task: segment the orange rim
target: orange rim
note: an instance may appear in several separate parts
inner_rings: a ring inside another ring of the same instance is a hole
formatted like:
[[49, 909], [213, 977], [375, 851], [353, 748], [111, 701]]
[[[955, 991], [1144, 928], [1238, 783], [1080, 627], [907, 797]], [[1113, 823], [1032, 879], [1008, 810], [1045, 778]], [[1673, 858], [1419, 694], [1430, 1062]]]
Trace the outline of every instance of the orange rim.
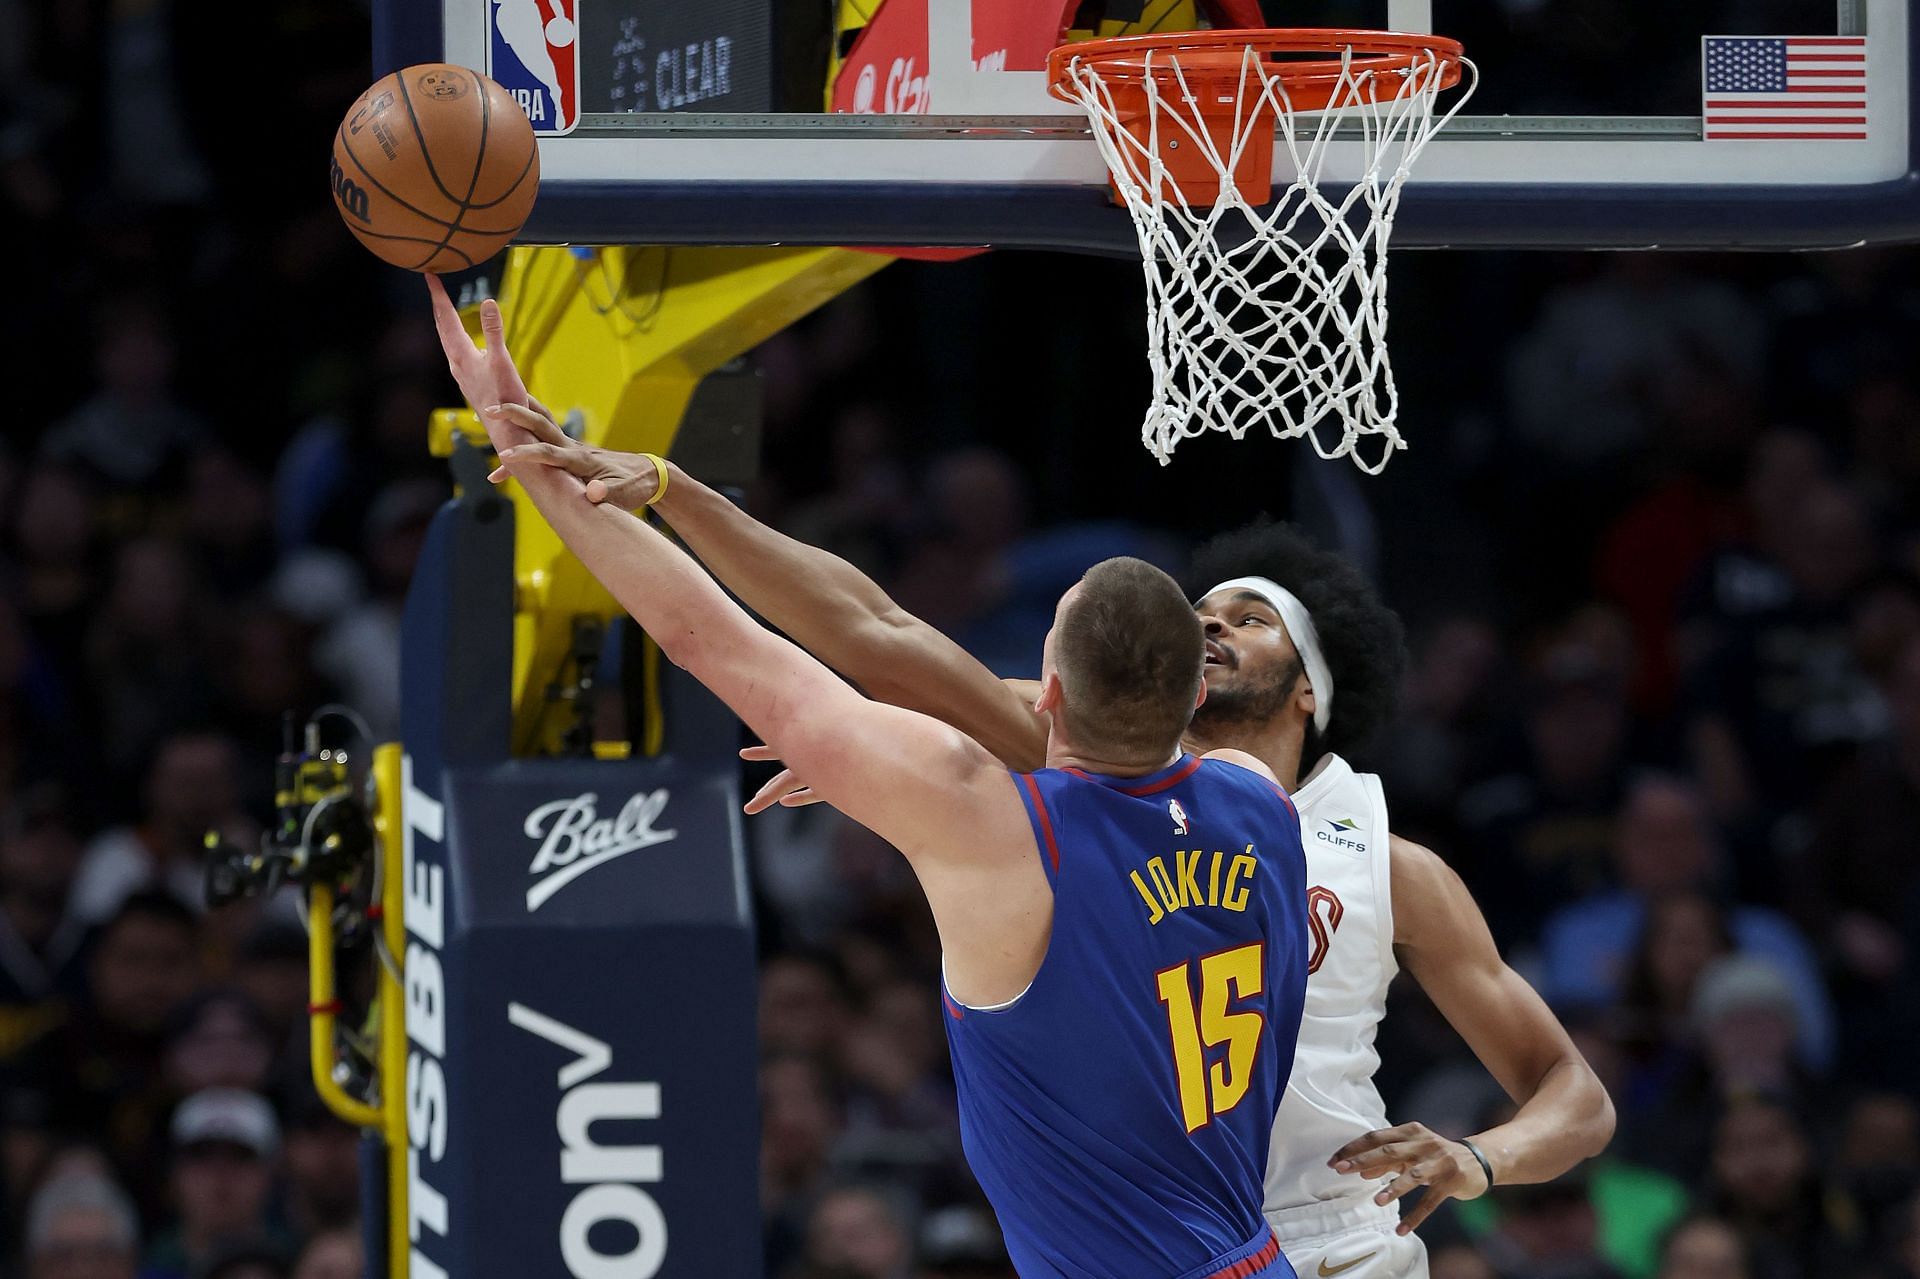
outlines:
[[[1048, 57], [1049, 92], [1055, 97], [1073, 100], [1064, 90], [1076, 62], [1094, 69], [1111, 82], [1128, 83], [1175, 78], [1175, 68], [1189, 85], [1217, 90], [1239, 85], [1246, 49], [1255, 50], [1260, 70], [1269, 78], [1281, 82], [1295, 111], [1320, 110], [1332, 102], [1345, 73], [1381, 75], [1412, 70], [1418, 64], [1438, 62], [1440, 69], [1439, 91], [1456, 86], [1461, 79], [1463, 47], [1458, 40], [1432, 35], [1365, 30], [1308, 28], [1218, 30], [1102, 38], [1058, 46]], [[1230, 116], [1236, 107], [1233, 100], [1202, 102], [1205, 116]], [[1332, 54], [1322, 59], [1289, 55]]]

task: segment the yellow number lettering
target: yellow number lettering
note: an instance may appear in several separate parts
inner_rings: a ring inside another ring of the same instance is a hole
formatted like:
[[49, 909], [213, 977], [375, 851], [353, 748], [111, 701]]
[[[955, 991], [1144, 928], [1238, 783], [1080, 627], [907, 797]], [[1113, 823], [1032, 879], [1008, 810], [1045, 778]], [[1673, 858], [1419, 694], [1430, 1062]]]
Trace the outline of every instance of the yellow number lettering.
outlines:
[[1174, 1061], [1183, 1117], [1187, 1131], [1191, 1132], [1207, 1124], [1210, 1118], [1206, 1089], [1205, 1065], [1189, 981], [1189, 964], [1162, 970], [1156, 975], [1160, 1000], [1167, 1008]]
[[[1249, 1091], [1265, 1024], [1259, 1011], [1231, 1011], [1230, 1000], [1257, 998], [1264, 990], [1264, 943], [1254, 943], [1199, 959], [1200, 995], [1197, 1017], [1191, 982], [1192, 961], [1156, 973], [1158, 999], [1166, 1008], [1182, 1115], [1187, 1131], [1192, 1132], [1239, 1105]], [[1208, 1065], [1207, 1050], [1225, 1047], [1224, 1057]]]
[[1229, 1112], [1245, 1097], [1251, 1082], [1251, 1074], [1264, 1026], [1264, 1018], [1255, 1011], [1229, 1012], [1229, 986], [1240, 1000], [1254, 998], [1263, 992], [1263, 947], [1257, 944], [1205, 957], [1201, 961], [1201, 984], [1200, 1035], [1210, 1045], [1226, 1045], [1225, 1060], [1212, 1063], [1209, 1076], [1214, 1114]]

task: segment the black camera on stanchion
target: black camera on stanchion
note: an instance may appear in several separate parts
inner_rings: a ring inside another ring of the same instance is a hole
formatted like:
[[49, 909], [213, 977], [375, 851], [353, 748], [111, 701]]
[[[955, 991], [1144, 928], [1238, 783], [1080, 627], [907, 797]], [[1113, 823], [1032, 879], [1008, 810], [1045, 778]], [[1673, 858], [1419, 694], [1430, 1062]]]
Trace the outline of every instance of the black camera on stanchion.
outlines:
[[297, 732], [295, 715], [288, 713], [284, 725], [283, 750], [276, 764], [275, 823], [262, 837], [259, 849], [251, 852], [225, 841], [216, 831], [206, 834], [205, 899], [214, 908], [245, 898], [270, 894], [284, 883], [302, 887], [319, 883], [333, 888], [342, 905], [362, 895], [373, 852], [373, 829], [368, 798], [353, 774], [349, 752], [343, 747], [322, 745], [321, 724], [330, 717], [350, 721], [367, 737], [356, 715], [340, 707], [323, 707]]

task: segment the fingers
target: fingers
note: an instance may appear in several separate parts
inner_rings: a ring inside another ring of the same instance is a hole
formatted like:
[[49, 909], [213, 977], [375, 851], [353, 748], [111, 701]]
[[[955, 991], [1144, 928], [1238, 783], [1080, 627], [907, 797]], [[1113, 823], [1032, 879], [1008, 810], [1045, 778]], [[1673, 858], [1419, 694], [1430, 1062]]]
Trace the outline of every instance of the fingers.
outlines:
[[1426, 1182], [1420, 1164], [1408, 1169], [1385, 1186], [1374, 1197], [1374, 1202], [1383, 1206], [1398, 1200]]
[[784, 769], [756, 792], [743, 807], [747, 814], [754, 814], [783, 801], [786, 796], [797, 789], [805, 789], [790, 769]]
[[[536, 425], [547, 421], [524, 405], [512, 403], [503, 403], [491, 407], [487, 412], [500, 420], [537, 436], [538, 432]], [[560, 438], [564, 443], [567, 439], [563, 434]]]
[[751, 761], [777, 761], [780, 757], [770, 745], [764, 744], [757, 744], [739, 749], [739, 757], [744, 760]]
[[554, 446], [537, 442], [515, 445], [502, 451], [498, 454], [503, 468], [510, 471], [516, 466], [524, 464], [535, 464], [556, 467], [563, 470], [568, 469], [568, 454]]
[[494, 484], [503, 484], [510, 476], [506, 466], [498, 466], [489, 473], [487, 479]]
[[507, 348], [502, 313], [495, 299], [487, 298], [481, 304], [481, 325], [486, 348], [485, 358], [495, 380], [495, 387], [504, 399], [523, 404], [528, 397], [524, 384]]
[[1330, 1163], [1352, 1158], [1361, 1153], [1382, 1147], [1392, 1142], [1406, 1140], [1420, 1135], [1421, 1124], [1405, 1124], [1371, 1131], [1351, 1141], [1335, 1152]]
[[428, 272], [426, 279], [431, 299], [435, 325], [444, 353], [450, 362], [474, 350], [473, 345], [464, 328], [440, 278]]
[[555, 421], [550, 411], [529, 397], [530, 410], [522, 424], [539, 439], [550, 444], [565, 446], [576, 444]]
[[1435, 1210], [1451, 1196], [1431, 1186], [1417, 1203], [1406, 1209], [1396, 1229], [1397, 1233], [1404, 1236], [1410, 1233], [1423, 1223]]
[[1336, 1158], [1331, 1165], [1336, 1172], [1366, 1177], [1377, 1176], [1387, 1172], [1404, 1170], [1421, 1152], [1408, 1143], [1390, 1142], [1384, 1145], [1344, 1158]]
[[591, 503], [598, 504], [605, 502], [609, 495], [608, 487], [603, 480], [596, 478], [588, 481], [585, 492], [588, 499]]

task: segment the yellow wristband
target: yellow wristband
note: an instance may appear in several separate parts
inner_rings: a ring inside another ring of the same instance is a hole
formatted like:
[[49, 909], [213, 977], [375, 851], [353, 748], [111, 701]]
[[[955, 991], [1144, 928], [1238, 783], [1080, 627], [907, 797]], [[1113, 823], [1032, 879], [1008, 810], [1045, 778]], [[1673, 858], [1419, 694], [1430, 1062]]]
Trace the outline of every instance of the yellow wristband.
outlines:
[[655, 466], [657, 483], [655, 493], [643, 504], [650, 509], [664, 498], [670, 479], [665, 459], [657, 454], [647, 452], [640, 454]]

